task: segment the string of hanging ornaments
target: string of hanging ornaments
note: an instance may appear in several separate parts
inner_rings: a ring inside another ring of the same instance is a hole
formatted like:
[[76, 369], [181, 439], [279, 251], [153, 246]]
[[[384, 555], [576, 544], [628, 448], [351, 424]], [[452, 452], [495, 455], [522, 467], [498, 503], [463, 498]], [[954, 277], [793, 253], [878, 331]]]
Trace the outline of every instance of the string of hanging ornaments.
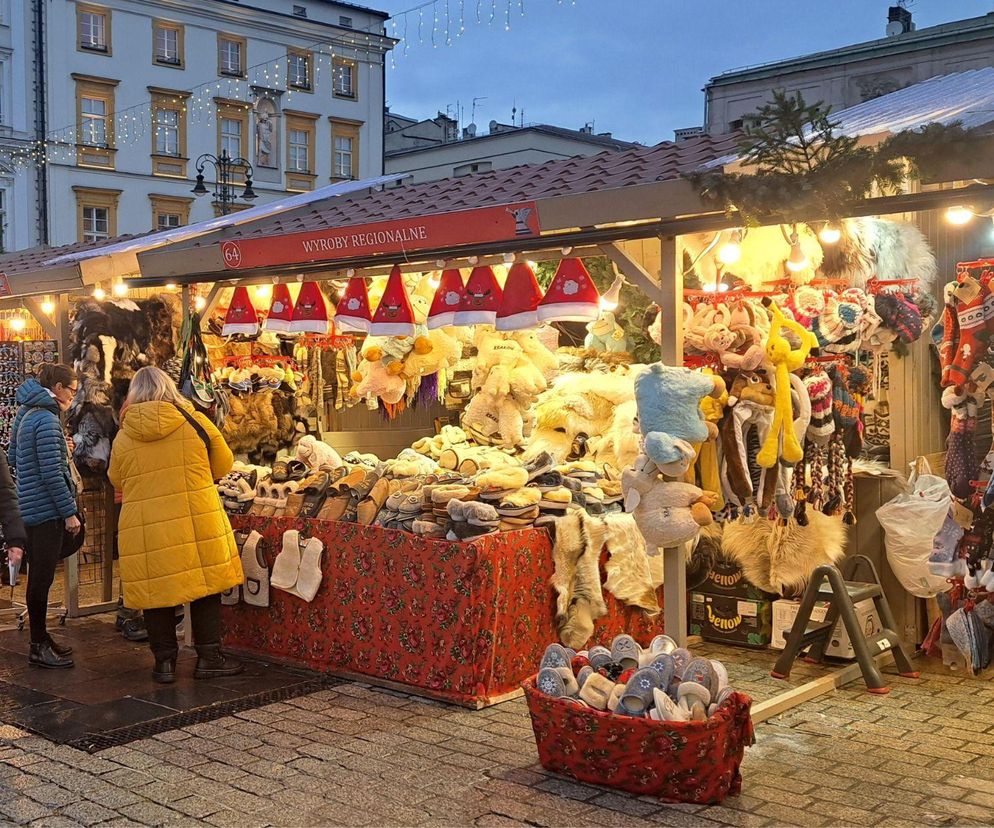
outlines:
[[[510, 31], [513, 17], [525, 15], [525, 0], [426, 0], [392, 16], [388, 21], [389, 35], [399, 43], [391, 50], [381, 45], [383, 34], [370, 28], [345, 31], [332, 42], [317, 42], [303, 48], [313, 53], [314, 86], [318, 83], [323, 71], [327, 77], [334, 77], [337, 59], [366, 65], [370, 73], [385, 66], [385, 55], [391, 54], [391, 68], [395, 68], [398, 51], [405, 57], [413, 46], [449, 46], [465, 33], [467, 24], [494, 26], [501, 22], [505, 31]], [[216, 117], [216, 97], [252, 104], [254, 87], [283, 91], [285, 106], [292, 109], [295, 91], [291, 79], [290, 54], [247, 67], [243, 77], [215, 79], [195, 86], [170, 98], [156, 97], [156, 106], [175, 105], [195, 123], [214, 124]], [[75, 123], [47, 131], [44, 140], [27, 140], [20, 147], [0, 146], [0, 160], [17, 169], [36, 164], [74, 164], [78, 145], [88, 145], [79, 124]], [[155, 129], [153, 100], [149, 100], [117, 109], [108, 117], [113, 127], [113, 146], [145, 142]], [[576, 5], [576, 0], [555, 0], [557, 6]]]

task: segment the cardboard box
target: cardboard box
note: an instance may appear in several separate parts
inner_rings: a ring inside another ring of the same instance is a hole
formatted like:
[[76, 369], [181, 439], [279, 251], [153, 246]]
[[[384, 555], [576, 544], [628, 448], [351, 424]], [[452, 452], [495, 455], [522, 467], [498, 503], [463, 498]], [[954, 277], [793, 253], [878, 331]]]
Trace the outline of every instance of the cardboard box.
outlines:
[[738, 564], [730, 559], [719, 555], [715, 560], [704, 582], [696, 588], [696, 591], [716, 595], [725, 595], [758, 600], [774, 601], [778, 596], [766, 593], [748, 581]]
[[770, 643], [772, 623], [772, 602], [765, 599], [753, 599], [695, 591], [691, 593], [690, 609], [691, 613], [690, 626], [691, 634], [700, 635], [704, 640], [753, 648], [764, 648]]
[[[800, 602], [782, 599], [774, 602], [772, 612], [772, 634], [770, 647], [783, 650], [786, 645], [786, 637], [789, 633], [799, 610]], [[831, 640], [825, 651], [826, 656], [851, 660], [856, 657], [847, 631], [840, 618], [833, 631]], [[865, 634], [869, 636], [881, 631], [882, 626], [871, 598], [855, 604], [857, 618]], [[828, 602], [818, 602], [812, 612], [811, 619], [814, 623], [824, 621], [828, 608]]]

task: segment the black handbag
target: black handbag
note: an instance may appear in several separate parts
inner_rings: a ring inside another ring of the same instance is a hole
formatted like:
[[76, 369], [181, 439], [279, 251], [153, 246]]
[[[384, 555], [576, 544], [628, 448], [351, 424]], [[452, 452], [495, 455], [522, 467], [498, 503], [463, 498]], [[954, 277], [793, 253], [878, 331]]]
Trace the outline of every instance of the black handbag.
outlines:
[[86, 526], [84, 511], [80, 508], [76, 515], [80, 523], [80, 530], [74, 535], [63, 527], [63, 533], [61, 553], [61, 559], [66, 559], [79, 552], [84, 543]]

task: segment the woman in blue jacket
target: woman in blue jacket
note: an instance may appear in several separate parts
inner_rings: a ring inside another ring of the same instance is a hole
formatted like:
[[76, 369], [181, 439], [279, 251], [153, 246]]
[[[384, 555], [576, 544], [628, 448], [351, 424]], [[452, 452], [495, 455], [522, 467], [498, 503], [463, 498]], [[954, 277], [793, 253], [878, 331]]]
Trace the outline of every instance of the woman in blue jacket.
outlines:
[[67, 365], [45, 364], [36, 378], [27, 379], [17, 390], [16, 400], [19, 405], [11, 430], [9, 456], [10, 465], [16, 474], [17, 492], [22, 518], [26, 528], [29, 566], [26, 601], [29, 617], [31, 638], [29, 664], [49, 668], [72, 667], [71, 648], [57, 644], [47, 632], [48, 596], [62, 553], [64, 534], [76, 535], [81, 530], [75, 488], [69, 468], [69, 452], [59, 413], [69, 408], [78, 387], [75, 371]]

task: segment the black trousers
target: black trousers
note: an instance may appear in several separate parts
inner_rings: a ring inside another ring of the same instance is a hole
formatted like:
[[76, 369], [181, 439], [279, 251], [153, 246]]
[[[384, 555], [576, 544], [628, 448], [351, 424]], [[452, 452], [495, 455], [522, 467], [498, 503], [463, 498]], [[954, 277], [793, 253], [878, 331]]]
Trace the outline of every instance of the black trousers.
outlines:
[[[176, 636], [176, 607], [144, 609], [144, 616], [150, 649], [158, 661], [163, 661], [176, 658], [178, 651], [178, 644]], [[193, 601], [190, 606], [190, 620], [195, 646], [200, 647], [220, 644], [221, 636], [221, 609], [220, 594], [215, 594]]]
[[47, 639], [47, 618], [49, 594], [61, 556], [64, 533], [64, 520], [56, 519], [33, 526], [26, 526], [27, 540], [28, 571], [26, 593], [26, 604], [29, 617], [31, 643], [44, 643]]

